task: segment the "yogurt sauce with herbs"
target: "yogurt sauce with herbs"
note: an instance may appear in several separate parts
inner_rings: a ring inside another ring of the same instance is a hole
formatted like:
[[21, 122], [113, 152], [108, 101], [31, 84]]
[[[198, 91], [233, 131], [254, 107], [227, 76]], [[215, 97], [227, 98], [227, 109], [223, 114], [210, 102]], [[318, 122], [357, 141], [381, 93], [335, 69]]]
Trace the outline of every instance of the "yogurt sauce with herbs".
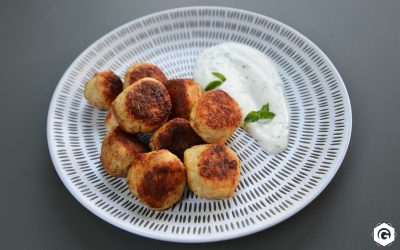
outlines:
[[263, 54], [254, 48], [238, 43], [229, 42], [217, 45], [204, 50], [197, 60], [193, 75], [195, 81], [204, 87], [209, 83], [217, 79], [211, 72], [217, 72], [223, 74], [226, 79], [218, 88], [223, 90], [230, 94], [239, 104], [244, 118], [250, 111], [258, 111], [264, 105], [269, 103], [269, 110], [275, 114], [275, 117], [269, 120], [261, 120], [243, 125], [244, 129], [250, 133], [259, 143], [265, 151], [270, 154], [276, 154], [281, 152], [287, 147], [289, 132], [289, 117], [286, 99], [285, 98], [282, 81], [273, 63]]

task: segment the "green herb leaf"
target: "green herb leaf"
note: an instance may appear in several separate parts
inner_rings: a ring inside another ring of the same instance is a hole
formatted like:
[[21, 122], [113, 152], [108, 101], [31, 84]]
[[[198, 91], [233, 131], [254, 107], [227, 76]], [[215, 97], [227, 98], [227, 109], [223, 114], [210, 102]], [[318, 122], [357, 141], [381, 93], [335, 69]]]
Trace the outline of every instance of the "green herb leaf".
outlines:
[[218, 78], [223, 82], [226, 80], [225, 76], [222, 74], [218, 72], [212, 72], [213, 75]]
[[253, 111], [251, 112], [245, 117], [244, 122], [245, 125], [249, 123], [254, 122], [258, 120], [259, 120], [259, 116], [257, 111]]
[[260, 119], [270, 119], [274, 118], [275, 114], [274, 113], [269, 111], [269, 105], [267, 102], [267, 104], [262, 106], [261, 110], [259, 112]]
[[223, 82], [220, 81], [220, 80], [216, 80], [211, 82], [205, 87], [205, 91], [213, 90], [214, 89], [220, 86]]
[[249, 123], [255, 122], [262, 119], [271, 119], [275, 117], [275, 113], [269, 111], [269, 105], [268, 103], [262, 106], [262, 108], [258, 111], [252, 111], [248, 114], [247, 115], [244, 120], [244, 125], [246, 125]]
[[218, 72], [212, 72], [213, 75], [219, 79], [220, 80], [215, 80], [210, 82], [205, 88], [205, 92], [206, 91], [212, 90], [220, 86], [226, 79], [224, 75]]

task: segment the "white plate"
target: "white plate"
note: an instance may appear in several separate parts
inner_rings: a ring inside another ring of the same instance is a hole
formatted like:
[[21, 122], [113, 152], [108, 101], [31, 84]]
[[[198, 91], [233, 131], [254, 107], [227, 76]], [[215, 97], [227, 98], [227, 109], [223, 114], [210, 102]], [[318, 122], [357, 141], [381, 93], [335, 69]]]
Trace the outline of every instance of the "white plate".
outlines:
[[[350, 101], [343, 81], [334, 66], [323, 52], [307, 38], [288, 26], [268, 17], [242, 10], [223, 7], [191, 7], [164, 11], [149, 15], [130, 22], [108, 33], [93, 44], [80, 55], [65, 72], [55, 91], [49, 108], [47, 128], [48, 143], [54, 166], [64, 184], [77, 200], [92, 212], [109, 223], [133, 233], [162, 240], [182, 242], [203, 242], [230, 239], [250, 234], [270, 227], [290, 217], [310, 203], [329, 183], [337, 171], [345, 155], [350, 139], [352, 121]], [[106, 131], [102, 121], [106, 112], [95, 109], [86, 102], [83, 96], [84, 83], [97, 71], [111, 69], [121, 77], [130, 64], [141, 61], [150, 61], [161, 67], [170, 78], [191, 77], [196, 58], [203, 49], [225, 41], [235, 41], [255, 47], [272, 59], [283, 79], [291, 117], [289, 146], [283, 153], [273, 156], [265, 154], [252, 138], [240, 129], [233, 136], [228, 144], [238, 155], [242, 162], [241, 181], [233, 198], [219, 201], [201, 199], [185, 189], [183, 201], [165, 212], [151, 211], [130, 194], [124, 178], [109, 177], [105, 172], [99, 160], [101, 143]]]

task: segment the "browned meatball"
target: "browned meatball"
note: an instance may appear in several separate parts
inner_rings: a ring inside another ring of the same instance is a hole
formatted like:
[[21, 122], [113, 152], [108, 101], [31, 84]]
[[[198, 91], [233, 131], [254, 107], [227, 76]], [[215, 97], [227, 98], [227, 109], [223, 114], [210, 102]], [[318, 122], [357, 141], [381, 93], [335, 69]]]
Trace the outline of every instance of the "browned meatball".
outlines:
[[187, 170], [188, 185], [194, 193], [201, 197], [211, 199], [224, 199], [232, 196], [239, 182], [240, 176], [240, 160], [233, 151], [224, 145], [216, 144], [205, 144], [191, 147], [184, 152], [184, 163]]
[[190, 113], [193, 107], [197, 102], [200, 98], [202, 94], [201, 86], [196, 82], [191, 79], [176, 79], [172, 80], [168, 80], [165, 84], [171, 98], [172, 104], [172, 109], [170, 118], [174, 118], [178, 117], [183, 118], [189, 120], [190, 118]]
[[129, 171], [127, 178], [128, 186], [133, 194], [152, 209], [161, 211], [169, 208], [181, 199], [186, 182], [186, 171], [182, 162], [173, 154], [166, 150], [157, 150], [149, 153], [141, 154], [133, 163]]
[[152, 78], [144, 78], [123, 90], [123, 91], [115, 100], [112, 105], [112, 111], [120, 127], [125, 131], [129, 133], [144, 133], [153, 131], [166, 122], [171, 111], [172, 105], [168, 92], [164, 85], [159, 81]]
[[138, 64], [133, 64], [127, 71], [125, 74], [124, 79], [124, 83], [123, 87], [125, 88], [139, 80], [143, 78], [153, 78], [163, 83], [167, 81], [167, 78], [161, 69], [156, 66], [156, 65], [148, 63], [136, 63]]
[[152, 136], [150, 140], [150, 146], [152, 150], [167, 149], [177, 156], [181, 159], [183, 159], [183, 154], [186, 149], [192, 146], [205, 143], [194, 131], [191, 127], [189, 121], [185, 119], [181, 118], [176, 118], [169, 121], [155, 131]]
[[103, 72], [99, 72], [94, 75], [93, 78], [88, 81], [85, 86], [84, 95], [88, 102], [94, 106], [100, 109], [108, 109], [113, 101], [118, 95], [122, 90], [122, 82], [116, 74], [111, 71], [105, 71]]
[[101, 150], [101, 154], [100, 158], [104, 168], [106, 172], [113, 176], [126, 176], [134, 158], [141, 153], [148, 152], [147, 147], [138, 140], [135, 135], [128, 134], [122, 131], [118, 126], [107, 133], [103, 142]]
[[238, 103], [228, 94], [222, 90], [215, 90], [203, 94], [200, 99], [191, 111], [190, 119], [190, 123], [192, 127], [203, 140], [209, 143], [217, 143], [224, 144], [230, 137], [236, 129], [240, 126], [242, 119], [242, 114]]

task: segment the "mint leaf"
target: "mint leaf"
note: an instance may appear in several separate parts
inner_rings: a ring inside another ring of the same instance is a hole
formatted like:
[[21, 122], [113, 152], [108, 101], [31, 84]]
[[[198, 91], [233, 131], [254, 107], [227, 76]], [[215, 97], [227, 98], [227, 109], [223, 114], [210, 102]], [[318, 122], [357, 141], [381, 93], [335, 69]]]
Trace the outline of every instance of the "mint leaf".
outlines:
[[220, 86], [223, 82], [219, 80], [216, 80], [211, 82], [205, 87], [205, 91], [213, 90], [214, 89]]
[[260, 111], [264, 111], [268, 112], [269, 110], [269, 103], [268, 103], [264, 105], [263, 105], [261, 109], [260, 110]]
[[249, 123], [255, 122], [261, 119], [271, 119], [275, 117], [275, 113], [269, 111], [269, 105], [268, 103], [262, 106], [262, 108], [258, 111], [252, 111], [249, 113], [247, 115], [244, 120], [244, 125], [246, 125]]
[[274, 118], [275, 114], [274, 113], [269, 111], [269, 105], [267, 102], [267, 104], [262, 106], [261, 110], [259, 111], [259, 115], [260, 119], [270, 119]]
[[244, 122], [245, 125], [249, 123], [254, 122], [258, 120], [259, 120], [259, 116], [257, 111], [253, 111], [251, 112], [245, 117]]
[[220, 80], [215, 80], [209, 83], [208, 84], [205, 88], [205, 92], [206, 91], [212, 90], [220, 86], [226, 79], [224, 75], [218, 72], [212, 72], [212, 75], [218, 78]]
[[212, 72], [213, 75], [218, 78], [223, 82], [226, 80], [225, 76], [222, 74], [218, 72]]

